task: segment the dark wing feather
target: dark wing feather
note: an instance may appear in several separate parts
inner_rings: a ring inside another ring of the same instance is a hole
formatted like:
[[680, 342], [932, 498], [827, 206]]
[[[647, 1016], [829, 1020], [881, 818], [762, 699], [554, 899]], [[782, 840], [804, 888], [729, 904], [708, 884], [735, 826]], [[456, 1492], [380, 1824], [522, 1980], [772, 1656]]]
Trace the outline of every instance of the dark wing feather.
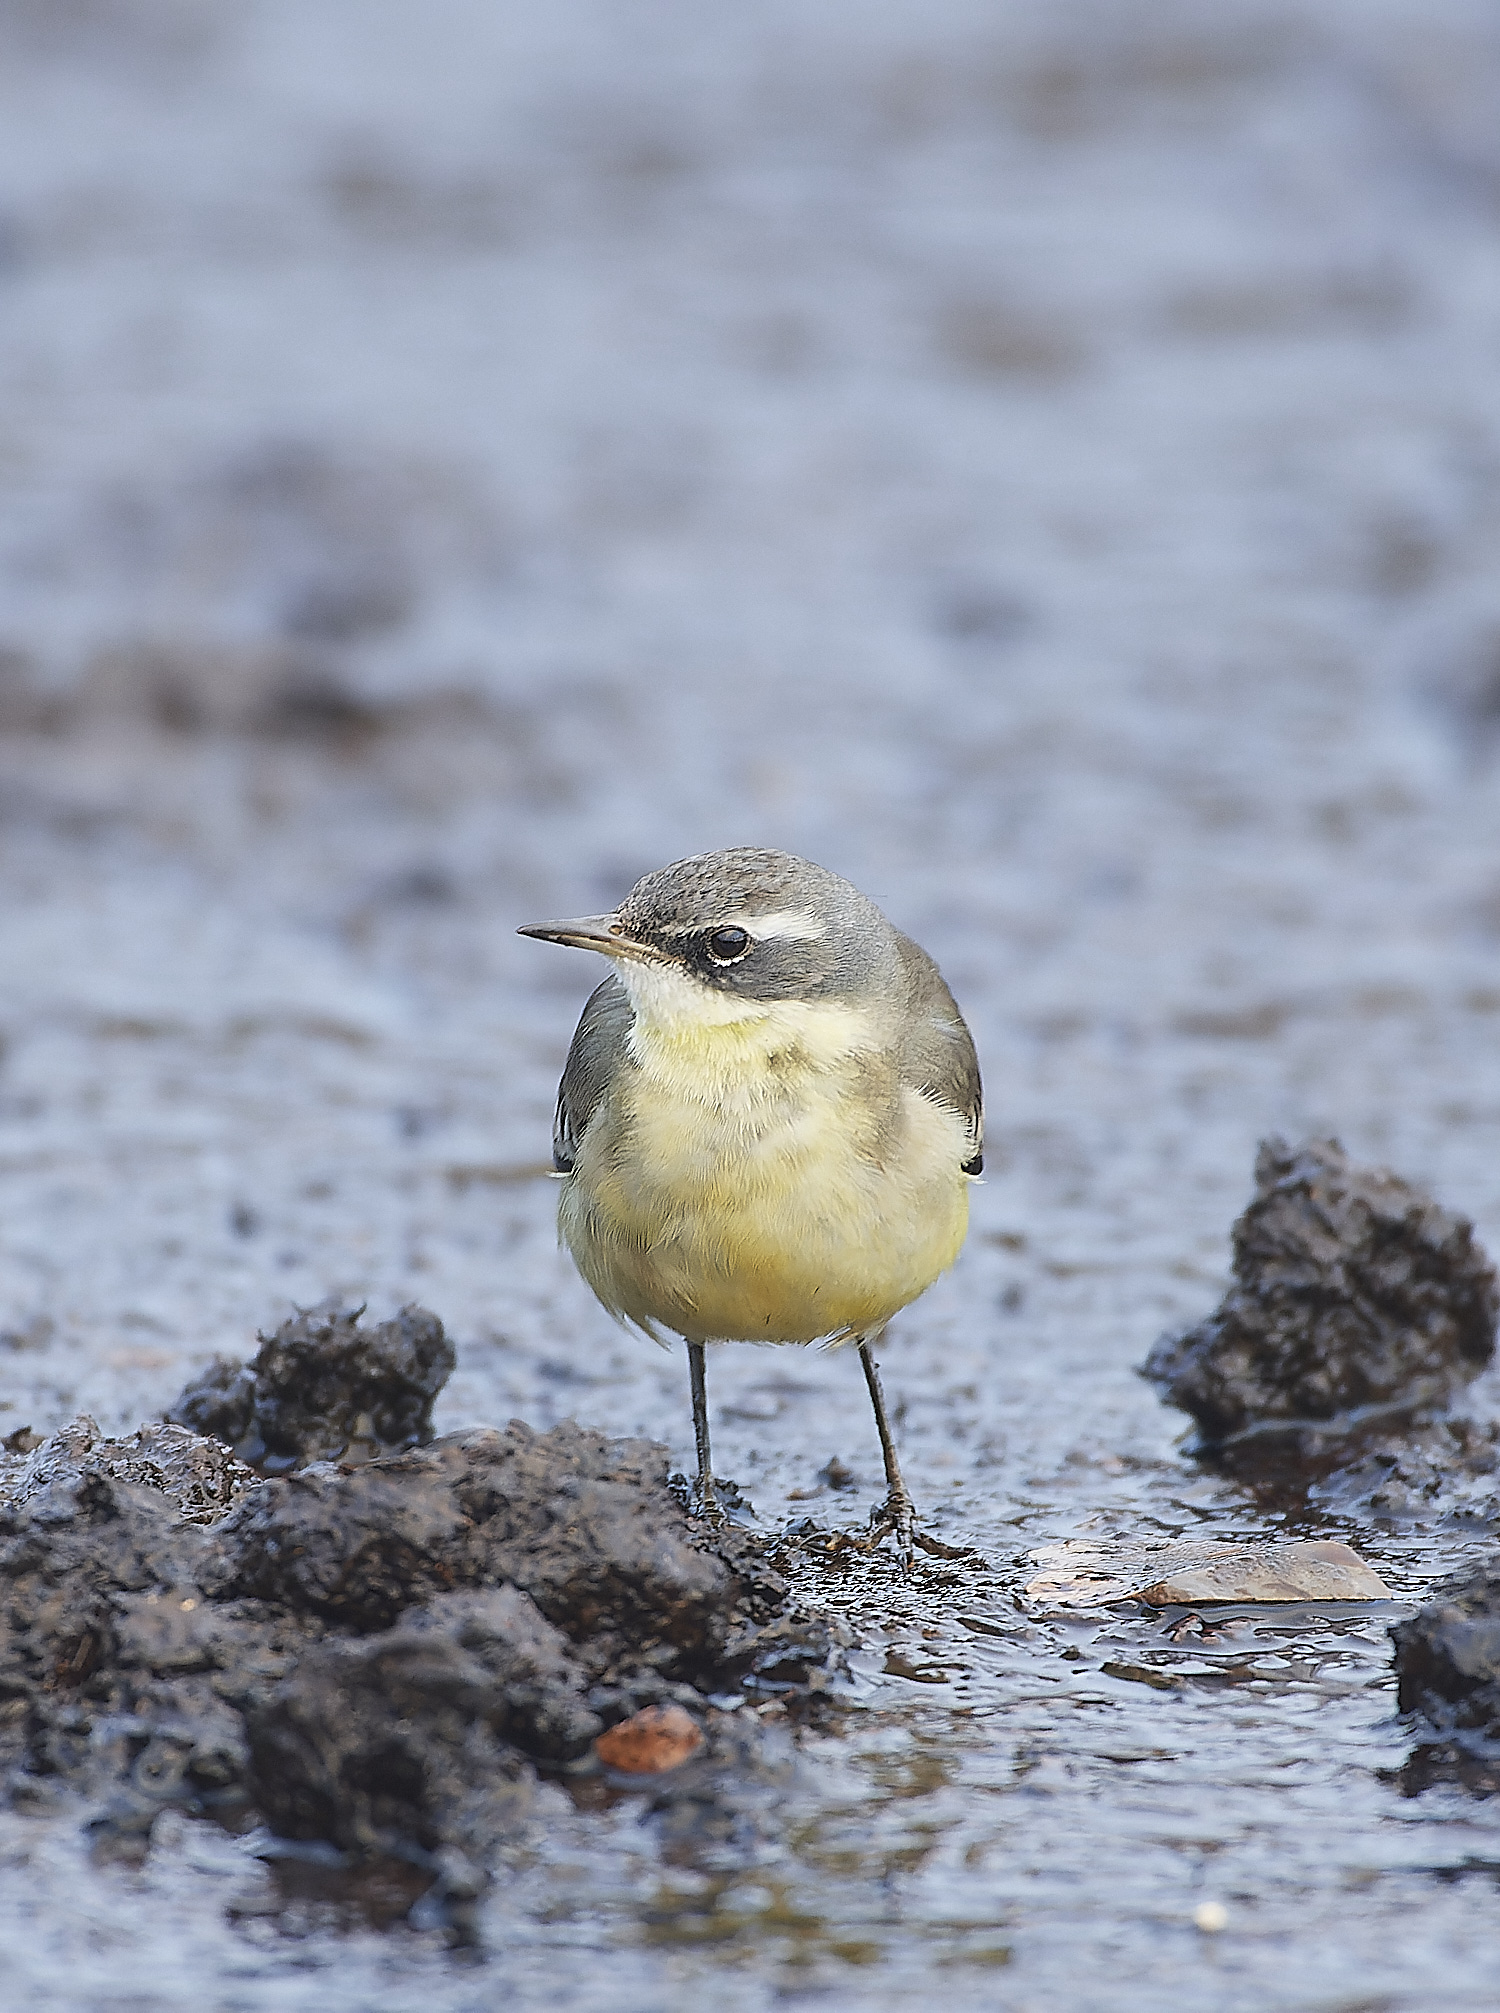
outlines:
[[962, 1164], [964, 1173], [978, 1175], [983, 1167], [983, 1100], [980, 1073], [971, 1035], [947, 986], [933, 961], [911, 940], [901, 935], [898, 941], [907, 984], [908, 1019], [901, 1054], [901, 1080], [960, 1116], [965, 1124], [969, 1149]]
[[616, 976], [607, 977], [588, 999], [572, 1040], [559, 1086], [553, 1133], [553, 1161], [557, 1172], [571, 1172], [575, 1166], [578, 1147], [601, 1098], [624, 1057], [634, 1014], [627, 995]]

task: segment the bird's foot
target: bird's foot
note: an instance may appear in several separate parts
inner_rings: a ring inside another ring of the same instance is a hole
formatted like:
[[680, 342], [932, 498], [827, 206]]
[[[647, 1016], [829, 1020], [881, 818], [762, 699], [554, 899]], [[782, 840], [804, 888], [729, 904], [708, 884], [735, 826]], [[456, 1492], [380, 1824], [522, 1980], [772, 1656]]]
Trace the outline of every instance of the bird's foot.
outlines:
[[957, 1547], [948, 1545], [920, 1529], [917, 1524], [915, 1508], [911, 1498], [904, 1490], [891, 1492], [872, 1513], [865, 1548], [872, 1549], [887, 1535], [894, 1535], [896, 1554], [903, 1574], [909, 1576], [913, 1569], [915, 1548], [935, 1557], [950, 1560], [978, 1557], [972, 1547]]
[[908, 1492], [903, 1488], [890, 1490], [884, 1501], [872, 1512], [866, 1545], [870, 1550], [888, 1535], [893, 1536], [898, 1563], [904, 1576], [909, 1576], [912, 1570], [914, 1545], [920, 1541], [916, 1526], [915, 1506]]
[[723, 1528], [729, 1520], [725, 1509], [717, 1494], [712, 1476], [700, 1475], [693, 1483], [690, 1493], [688, 1507], [690, 1517], [716, 1530]]

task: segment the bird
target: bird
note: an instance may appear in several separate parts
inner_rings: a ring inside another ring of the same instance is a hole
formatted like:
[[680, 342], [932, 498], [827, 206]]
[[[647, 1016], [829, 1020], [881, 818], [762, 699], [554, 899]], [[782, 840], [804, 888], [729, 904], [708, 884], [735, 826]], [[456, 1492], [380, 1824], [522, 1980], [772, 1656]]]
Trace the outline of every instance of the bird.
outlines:
[[914, 1545], [949, 1552], [922, 1532], [898, 1462], [874, 1352], [889, 1322], [953, 1264], [966, 1237], [970, 1187], [983, 1171], [983, 1096], [970, 1031], [934, 961], [845, 878], [785, 851], [739, 846], [680, 860], [643, 876], [611, 913], [522, 926], [520, 935], [604, 954], [613, 969], [586, 1001], [561, 1074], [553, 1133], [560, 1239], [605, 1310], [661, 1342], [674, 1333], [687, 1345], [697, 1466], [690, 1507], [711, 1524], [725, 1519], [712, 1476], [705, 1352], [709, 1342], [854, 1345], [875, 1413], [887, 1487], [865, 1542], [892, 1537], [902, 1569], [911, 1572]]

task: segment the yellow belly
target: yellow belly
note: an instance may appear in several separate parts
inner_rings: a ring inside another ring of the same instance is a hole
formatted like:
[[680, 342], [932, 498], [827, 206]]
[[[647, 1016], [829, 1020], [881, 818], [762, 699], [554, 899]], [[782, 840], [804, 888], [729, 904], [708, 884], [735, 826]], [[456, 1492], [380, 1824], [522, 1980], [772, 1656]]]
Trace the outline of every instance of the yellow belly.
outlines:
[[644, 1044], [640, 1069], [627, 1074], [589, 1129], [560, 1199], [560, 1231], [584, 1277], [608, 1309], [649, 1329], [659, 1325], [693, 1339], [798, 1342], [872, 1333], [926, 1289], [955, 1260], [966, 1233], [968, 1205], [961, 1120], [890, 1078], [868, 1055], [820, 1055], [815, 1046], [737, 1029], [717, 1032], [710, 1046]]

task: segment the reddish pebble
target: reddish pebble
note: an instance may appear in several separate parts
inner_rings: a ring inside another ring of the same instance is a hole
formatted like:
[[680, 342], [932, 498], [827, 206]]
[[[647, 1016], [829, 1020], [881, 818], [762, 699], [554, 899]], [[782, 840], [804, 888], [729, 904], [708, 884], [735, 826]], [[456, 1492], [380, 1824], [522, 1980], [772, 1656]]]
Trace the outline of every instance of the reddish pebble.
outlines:
[[704, 1737], [696, 1722], [682, 1707], [675, 1705], [647, 1707], [601, 1735], [595, 1745], [600, 1760], [609, 1768], [627, 1774], [656, 1774], [675, 1768], [695, 1754], [702, 1745]]

